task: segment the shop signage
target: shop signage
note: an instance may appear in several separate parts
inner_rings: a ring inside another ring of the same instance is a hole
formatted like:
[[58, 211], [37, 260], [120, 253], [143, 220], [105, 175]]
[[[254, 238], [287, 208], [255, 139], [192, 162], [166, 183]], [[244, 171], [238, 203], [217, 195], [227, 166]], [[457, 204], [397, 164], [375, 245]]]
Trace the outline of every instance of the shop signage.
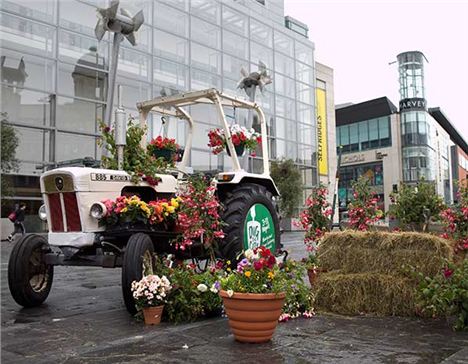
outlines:
[[328, 175], [327, 144], [327, 128], [326, 105], [326, 94], [325, 90], [317, 88], [316, 91], [317, 115], [317, 139], [318, 147], [317, 156], [319, 171], [320, 175]]
[[400, 111], [409, 110], [426, 110], [426, 100], [423, 98], [407, 98], [405, 99], [401, 99], [399, 103]]
[[360, 162], [365, 161], [365, 157], [364, 154], [358, 154], [354, 155], [350, 155], [344, 156], [342, 158], [341, 164], [347, 164]]

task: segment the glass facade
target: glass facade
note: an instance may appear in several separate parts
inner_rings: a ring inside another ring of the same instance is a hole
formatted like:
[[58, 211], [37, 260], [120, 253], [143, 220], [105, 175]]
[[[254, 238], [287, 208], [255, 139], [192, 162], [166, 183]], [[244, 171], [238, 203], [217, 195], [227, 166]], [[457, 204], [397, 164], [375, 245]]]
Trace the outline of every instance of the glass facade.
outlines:
[[392, 145], [391, 137], [390, 116], [383, 116], [385, 117], [376, 118], [336, 127], [336, 138], [337, 152], [339, 155], [339, 149], [342, 145], [342, 153], [362, 151], [377, 148], [388, 147]]
[[[267, 119], [272, 158], [292, 158], [309, 173], [316, 174], [314, 156], [316, 151], [313, 80], [314, 47], [312, 42], [284, 27], [284, 18], [277, 15], [283, 7], [281, 1], [264, 5], [251, 1], [229, 2], [213, 0], [140, 0], [136, 1], [121, 1], [121, 6], [134, 14], [140, 9], [144, 10], [145, 22], [137, 35], [137, 46], [133, 47], [126, 41], [122, 42], [116, 83], [123, 86], [124, 105], [130, 114], [137, 115], [136, 101], [149, 99], [167, 93], [215, 87], [228, 93], [244, 97], [244, 92], [237, 89], [241, 66], [250, 72], [256, 70], [260, 60], [266, 64], [274, 81], [263, 94], [258, 92], [257, 101], [263, 106]], [[25, 177], [37, 189], [41, 166], [70, 159], [87, 157], [100, 158], [100, 151], [96, 143], [98, 132], [97, 122], [104, 117], [108, 71], [112, 37], [107, 32], [101, 42], [97, 42], [93, 32], [96, 22], [96, 6], [106, 7], [107, 2], [90, 0], [67, 0], [19, 1], [5, 0], [1, 3], [1, 55], [2, 109], [7, 123], [14, 127], [20, 139], [17, 155], [21, 162], [16, 175]], [[193, 107], [191, 111], [197, 123], [191, 160], [195, 169], [221, 169], [230, 166], [225, 155], [215, 156], [208, 152], [206, 131], [216, 122], [213, 110]], [[184, 124], [172, 122], [166, 132], [180, 142], [184, 140]], [[154, 116], [149, 120], [150, 136], [154, 137], [163, 131], [159, 118]], [[240, 110], [230, 110], [228, 120], [243, 124], [248, 114]], [[257, 171], [261, 170], [259, 160], [251, 159], [250, 170]], [[37, 191], [33, 198], [41, 199]]]

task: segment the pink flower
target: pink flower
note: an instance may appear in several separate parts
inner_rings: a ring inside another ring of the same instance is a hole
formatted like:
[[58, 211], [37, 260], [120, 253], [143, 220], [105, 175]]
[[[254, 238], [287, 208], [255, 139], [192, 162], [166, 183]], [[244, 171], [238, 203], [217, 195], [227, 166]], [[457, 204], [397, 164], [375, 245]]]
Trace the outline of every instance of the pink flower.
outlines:
[[452, 271], [454, 270], [447, 267], [445, 267], [443, 271], [443, 273], [446, 279], [450, 278], [452, 275], [454, 271]]

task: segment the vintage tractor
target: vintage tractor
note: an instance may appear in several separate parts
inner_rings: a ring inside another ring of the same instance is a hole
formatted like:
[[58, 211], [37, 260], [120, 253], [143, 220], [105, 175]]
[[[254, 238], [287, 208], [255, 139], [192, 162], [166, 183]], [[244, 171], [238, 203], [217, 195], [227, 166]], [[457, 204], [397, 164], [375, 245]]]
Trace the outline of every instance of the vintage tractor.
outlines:
[[[109, 268], [122, 267], [122, 288], [125, 305], [130, 313], [135, 313], [135, 306], [131, 291], [131, 282], [142, 278], [144, 253], [173, 253], [181, 259], [203, 258], [204, 251], [196, 246], [187, 251], [177, 251], [170, 242], [181, 232], [155, 230], [151, 228], [107, 228], [99, 225], [98, 221], [106, 212], [106, 207], [101, 201], [105, 199], [115, 199], [119, 196], [137, 194], [144, 201], [173, 197], [186, 179], [192, 141], [193, 119], [185, 109], [189, 106], [194, 107], [198, 104], [211, 104], [219, 115], [220, 126], [224, 129], [232, 162], [232, 170], [218, 173], [213, 177], [218, 197], [222, 203], [225, 238], [219, 242], [217, 250], [219, 257], [235, 261], [245, 249], [263, 245], [274, 251], [279, 249], [280, 243], [279, 221], [275, 201], [278, 191], [269, 174], [267, 131], [264, 113], [257, 104], [224, 94], [214, 89], [209, 89], [153, 99], [137, 104], [140, 114], [140, 124], [145, 126], [148, 114], [153, 111], [188, 121], [188, 125], [185, 149], [182, 159], [174, 172], [160, 175], [160, 182], [154, 187], [142, 180], [138, 185], [133, 183], [126, 171], [83, 167], [69, 167], [53, 169], [42, 174], [40, 181], [44, 204], [39, 211], [40, 217], [48, 222], [48, 237], [37, 234], [27, 234], [17, 241], [10, 256], [8, 270], [8, 281], [11, 294], [17, 303], [25, 307], [37, 306], [44, 302], [50, 292], [55, 266], [97, 266]], [[249, 173], [241, 169], [231, 138], [224, 107], [252, 109], [257, 112], [262, 140], [261, 151], [263, 162], [263, 174]]]

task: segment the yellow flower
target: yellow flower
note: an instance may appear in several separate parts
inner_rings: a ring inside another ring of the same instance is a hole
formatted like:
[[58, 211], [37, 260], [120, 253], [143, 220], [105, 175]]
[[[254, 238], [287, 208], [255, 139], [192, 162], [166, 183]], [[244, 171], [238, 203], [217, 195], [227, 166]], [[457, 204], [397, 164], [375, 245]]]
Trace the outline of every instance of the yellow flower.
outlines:
[[275, 275], [274, 273], [270, 271], [268, 274], [268, 278], [271, 279], [273, 279]]
[[174, 213], [175, 211], [175, 207], [173, 206], [169, 206], [168, 205], [167, 210], [169, 213]]
[[175, 208], [179, 207], [179, 203], [177, 199], [173, 198], [171, 200], [171, 205]]
[[244, 273], [247, 278], [249, 278], [251, 276], [251, 272], [249, 271], [247, 271]]
[[128, 208], [127, 207], [123, 208], [120, 212], [122, 213], [126, 213], [128, 210]]

